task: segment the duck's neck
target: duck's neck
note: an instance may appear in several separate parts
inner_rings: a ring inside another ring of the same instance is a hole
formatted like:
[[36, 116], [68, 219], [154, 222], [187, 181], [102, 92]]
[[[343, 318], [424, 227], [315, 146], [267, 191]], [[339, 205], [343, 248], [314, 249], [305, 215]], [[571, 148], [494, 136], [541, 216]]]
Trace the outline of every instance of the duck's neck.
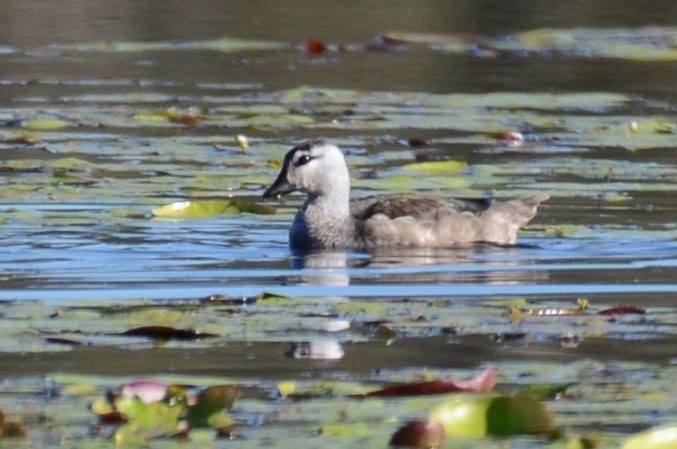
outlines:
[[351, 246], [354, 235], [354, 221], [350, 212], [349, 191], [335, 191], [328, 195], [309, 195], [304, 205], [298, 213], [291, 230], [290, 235], [293, 246], [308, 245], [314, 248], [339, 248]]
[[350, 217], [350, 178], [346, 168], [344, 173], [330, 175], [325, 181], [320, 192], [309, 192], [306, 204], [308, 206], [316, 207], [325, 211], [331, 216], [338, 218]]
[[336, 220], [341, 218], [350, 217], [350, 204], [349, 191], [343, 192], [334, 191], [327, 195], [310, 195], [309, 194], [303, 209], [315, 209], [317, 212], [332, 218]]

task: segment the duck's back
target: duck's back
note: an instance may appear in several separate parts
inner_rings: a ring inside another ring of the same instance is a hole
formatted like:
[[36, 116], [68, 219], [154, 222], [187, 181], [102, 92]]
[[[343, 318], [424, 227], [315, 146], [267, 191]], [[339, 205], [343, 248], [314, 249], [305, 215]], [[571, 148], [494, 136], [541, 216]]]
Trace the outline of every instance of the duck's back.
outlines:
[[427, 197], [405, 196], [387, 196], [369, 197], [351, 200], [351, 211], [356, 220], [366, 220], [377, 214], [382, 214], [392, 219], [407, 216], [411, 216], [419, 220], [432, 219], [440, 208], [447, 207], [460, 212], [467, 212], [479, 215], [489, 208], [493, 200], [489, 199], [439, 199]]
[[425, 197], [392, 196], [363, 198], [351, 202], [351, 210], [356, 226], [356, 241], [363, 247], [403, 246], [438, 247], [471, 242], [489, 242], [505, 244], [515, 243], [517, 231], [535, 216], [538, 205], [550, 197], [546, 195], [537, 195], [521, 199], [505, 201], [486, 199], [438, 199]]

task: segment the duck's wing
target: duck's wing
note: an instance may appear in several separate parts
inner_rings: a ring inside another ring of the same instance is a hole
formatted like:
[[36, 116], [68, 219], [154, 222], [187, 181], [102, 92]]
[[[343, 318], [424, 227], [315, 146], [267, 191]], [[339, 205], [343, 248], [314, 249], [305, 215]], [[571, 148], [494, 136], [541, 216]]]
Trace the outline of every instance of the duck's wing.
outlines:
[[394, 196], [381, 196], [377, 197], [368, 197], [351, 201], [351, 210], [355, 219], [364, 221], [378, 214], [382, 214], [392, 219], [405, 216], [410, 216], [418, 220], [433, 219], [438, 210], [443, 207], [455, 210], [459, 212], [469, 212], [478, 215], [487, 210], [491, 204], [492, 200], [478, 199], [438, 199], [426, 197]]

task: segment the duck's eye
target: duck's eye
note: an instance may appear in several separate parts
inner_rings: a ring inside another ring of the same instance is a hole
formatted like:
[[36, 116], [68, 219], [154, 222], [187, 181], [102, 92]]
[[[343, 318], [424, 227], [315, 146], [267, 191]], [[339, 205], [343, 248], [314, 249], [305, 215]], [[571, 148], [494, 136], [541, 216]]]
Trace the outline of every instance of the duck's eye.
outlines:
[[301, 166], [307, 164], [311, 159], [312, 158], [308, 155], [301, 155], [297, 160], [295, 163], [295, 166]]

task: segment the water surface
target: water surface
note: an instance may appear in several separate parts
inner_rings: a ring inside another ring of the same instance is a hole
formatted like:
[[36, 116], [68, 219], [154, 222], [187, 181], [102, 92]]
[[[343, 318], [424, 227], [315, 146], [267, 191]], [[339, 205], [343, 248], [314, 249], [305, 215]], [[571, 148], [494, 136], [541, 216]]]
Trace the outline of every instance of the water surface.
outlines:
[[[367, 378], [377, 370], [458, 369], [498, 363], [514, 379], [511, 363], [556, 362], [642, 363], [641, 368], [657, 375], [674, 364], [677, 260], [674, 150], [677, 146], [675, 65], [677, 42], [675, 2], [569, 2], [565, 3], [434, 1], [343, 4], [288, 2], [276, 6], [263, 2], [117, 2], [114, 11], [104, 2], [71, 2], [64, 9], [39, 0], [4, 6], [0, 27], [0, 313], [8, 323], [0, 338], [0, 379], [68, 372], [138, 376], [167, 373], [230, 374], [256, 379], [300, 376]], [[152, 216], [154, 208], [177, 201], [233, 197], [255, 202], [274, 179], [284, 152], [306, 138], [329, 137], [346, 150], [356, 197], [384, 193], [509, 197], [548, 191], [552, 196], [513, 248], [479, 245], [464, 248], [316, 254], [301, 259], [289, 254], [286, 232], [300, 195], [269, 204], [279, 207], [275, 216], [247, 214], [175, 220]], [[306, 299], [287, 309], [246, 306], [235, 316], [260, 316], [268, 328], [224, 330], [216, 344], [128, 351], [129, 341], [97, 332], [97, 324], [118, 332], [120, 323], [106, 313], [136, 306], [187, 307], [203, 320], [198, 301], [212, 294], [244, 299], [264, 292]], [[337, 337], [346, 347], [345, 359], [332, 365], [285, 358], [287, 343], [324, 334], [316, 326], [322, 316], [352, 320], [354, 332]], [[584, 297], [593, 307], [585, 318], [511, 323], [506, 313], [517, 300], [531, 307], [573, 308]], [[84, 331], [78, 336], [67, 326], [55, 329], [85, 346], [63, 347], [40, 339], [50, 326], [45, 310], [79, 311], [78, 307], [96, 310], [97, 317], [74, 319]], [[390, 32], [447, 33], [443, 43], [388, 45], [376, 36]], [[647, 314], [603, 321], [597, 312], [623, 303], [641, 307]], [[379, 319], [395, 322], [394, 342], [384, 345], [368, 327]], [[419, 170], [417, 162], [458, 161], [448, 172]], [[517, 345], [496, 343], [495, 335], [524, 332], [531, 337]], [[320, 39], [329, 50], [309, 55], [304, 40]], [[286, 320], [298, 320], [311, 327], [299, 333]], [[674, 417], [674, 411], [659, 413], [658, 423]], [[512, 141], [510, 132], [521, 132], [524, 142]], [[238, 145], [237, 135], [247, 136], [248, 148]], [[573, 334], [581, 344], [562, 347]]]

